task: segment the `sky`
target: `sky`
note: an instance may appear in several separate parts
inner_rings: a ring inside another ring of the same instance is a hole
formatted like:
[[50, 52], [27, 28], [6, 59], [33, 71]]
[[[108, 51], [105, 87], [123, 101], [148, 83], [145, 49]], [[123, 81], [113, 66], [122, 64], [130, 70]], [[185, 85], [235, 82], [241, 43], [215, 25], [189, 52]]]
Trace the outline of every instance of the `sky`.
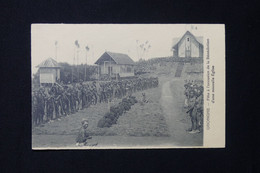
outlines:
[[[150, 58], [172, 56], [171, 46], [172, 48], [172, 39], [176, 37], [182, 37], [187, 30], [191, 31], [196, 36], [203, 36], [203, 25], [197, 24], [31, 24], [31, 56], [32, 74], [37, 72], [36, 66], [46, 59], [50, 57], [57, 60], [59, 62], [66, 62], [70, 64], [77, 64], [77, 61], [73, 61], [74, 57], [78, 55], [78, 64], [85, 63], [93, 65], [98, 58], [106, 51], [128, 54], [134, 61], [138, 61], [141, 58], [146, 60]], [[151, 46], [146, 53], [142, 55], [140, 48], [140, 44], [144, 43], [147, 42], [146, 47]], [[75, 41], [78, 40], [79, 48], [76, 48]], [[89, 46], [89, 52], [86, 51], [86, 46]], [[56, 49], [55, 42], [57, 42], [57, 47]], [[197, 26], [197, 30], [193, 29]], [[77, 49], [78, 53], [75, 53]]]

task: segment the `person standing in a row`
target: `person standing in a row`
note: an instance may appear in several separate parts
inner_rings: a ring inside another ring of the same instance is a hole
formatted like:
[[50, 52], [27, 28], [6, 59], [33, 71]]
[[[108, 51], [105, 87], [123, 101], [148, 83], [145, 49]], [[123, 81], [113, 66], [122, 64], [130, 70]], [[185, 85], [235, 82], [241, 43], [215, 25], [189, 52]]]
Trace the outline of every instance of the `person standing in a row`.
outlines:
[[62, 86], [58, 84], [55, 84], [49, 88], [47, 87], [45, 88], [43, 87], [38, 90], [34, 90], [32, 96], [32, 121], [33, 125], [38, 125], [45, 122], [48, 122], [67, 115], [76, 113], [79, 109], [83, 109], [88, 107], [89, 105], [97, 103], [97, 99], [100, 102], [106, 102], [115, 98], [121, 98], [127, 95], [132, 95], [133, 92], [141, 91], [146, 89], [153, 88], [158, 86], [158, 78], [136, 78], [134, 79], [130, 79], [118, 81], [110, 81], [99, 83], [94, 82], [91, 84], [85, 84], [81, 83], [77, 86], [74, 84], [67, 86]]
[[191, 122], [191, 128], [189, 129], [188, 130], [189, 133], [198, 133], [202, 131], [203, 129], [203, 85], [199, 86], [196, 84], [189, 83], [185, 84], [185, 91], [184, 93], [186, 97], [185, 104], [188, 110], [186, 113], [190, 116]]

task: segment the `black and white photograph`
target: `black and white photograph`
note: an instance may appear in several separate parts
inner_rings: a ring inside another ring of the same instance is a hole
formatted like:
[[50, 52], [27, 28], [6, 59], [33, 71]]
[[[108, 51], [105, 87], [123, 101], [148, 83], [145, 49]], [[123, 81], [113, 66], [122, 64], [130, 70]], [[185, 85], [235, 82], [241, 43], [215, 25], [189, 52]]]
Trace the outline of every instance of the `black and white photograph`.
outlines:
[[[32, 103], [31, 107], [32, 141], [32, 149], [103, 149], [186, 148], [225, 147], [225, 112], [224, 77], [225, 73], [224, 64], [225, 57], [224, 38], [224, 25], [196, 24], [31, 24], [31, 31], [31, 92]], [[214, 115], [217, 110], [218, 118]]]

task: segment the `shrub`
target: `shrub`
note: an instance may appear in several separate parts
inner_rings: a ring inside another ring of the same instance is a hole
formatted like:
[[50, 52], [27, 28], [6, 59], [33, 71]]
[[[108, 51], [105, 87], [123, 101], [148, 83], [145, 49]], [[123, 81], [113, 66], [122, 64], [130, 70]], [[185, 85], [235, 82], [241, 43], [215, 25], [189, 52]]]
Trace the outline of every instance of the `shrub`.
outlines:
[[119, 116], [123, 115], [124, 112], [130, 110], [132, 105], [133, 105], [138, 102], [137, 101], [135, 97], [131, 96], [129, 98], [125, 98], [121, 100], [123, 101], [121, 102], [116, 106], [114, 106], [110, 107], [110, 112], [107, 112], [99, 121], [97, 126], [101, 128], [106, 127], [111, 127], [114, 123], [115, 125], [117, 121], [119, 117]]
[[136, 103], [134, 98], [129, 98], [131, 105], [134, 105]]
[[103, 128], [106, 121], [104, 117], [102, 118], [101, 118], [98, 122], [97, 126], [101, 128]]
[[110, 127], [112, 125], [107, 121], [106, 121], [103, 127]]
[[118, 112], [118, 107], [117, 106], [113, 106], [110, 108], [110, 112], [114, 113], [115, 114], [119, 113]]

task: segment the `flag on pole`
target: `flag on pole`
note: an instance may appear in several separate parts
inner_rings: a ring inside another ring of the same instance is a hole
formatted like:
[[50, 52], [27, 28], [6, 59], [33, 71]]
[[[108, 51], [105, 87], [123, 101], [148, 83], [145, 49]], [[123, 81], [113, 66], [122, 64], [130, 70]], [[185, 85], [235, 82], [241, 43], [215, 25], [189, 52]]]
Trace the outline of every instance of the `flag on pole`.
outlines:
[[197, 30], [197, 26], [191, 25], [191, 30]]
[[75, 42], [75, 44], [77, 47], [78, 49], [80, 46], [77, 39]]

